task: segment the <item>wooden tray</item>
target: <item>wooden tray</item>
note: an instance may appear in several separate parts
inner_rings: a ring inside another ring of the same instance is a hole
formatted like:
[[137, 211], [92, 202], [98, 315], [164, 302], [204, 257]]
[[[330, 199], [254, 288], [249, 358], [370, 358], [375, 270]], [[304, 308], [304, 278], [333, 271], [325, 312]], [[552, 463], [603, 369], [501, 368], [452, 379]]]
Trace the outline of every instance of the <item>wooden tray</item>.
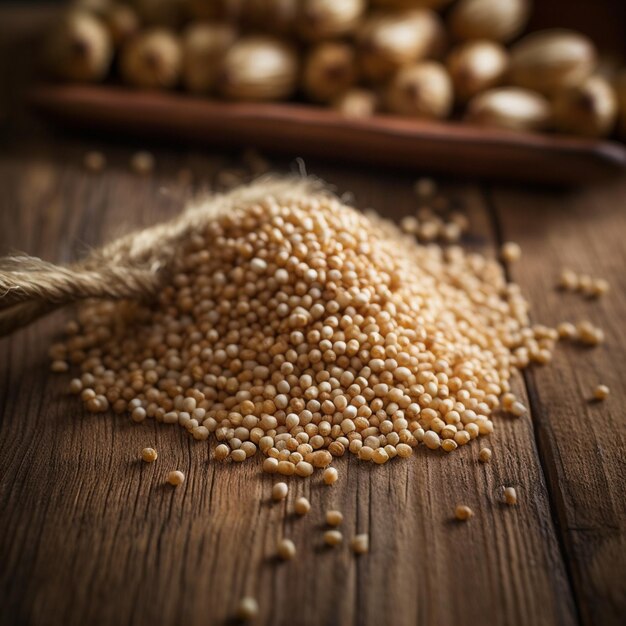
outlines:
[[266, 151], [286, 153], [294, 157], [320, 156], [344, 161], [410, 169], [416, 171], [513, 180], [574, 184], [593, 181], [626, 171], [626, 147], [620, 143], [540, 134], [525, 134], [495, 129], [480, 128], [453, 122], [435, 122], [380, 115], [365, 119], [348, 119], [329, 109], [291, 103], [226, 103], [172, 93], [140, 92], [112, 86], [41, 85], [31, 90], [30, 101], [38, 111], [64, 125], [172, 140], [176, 142], [226, 146], [255, 146]]

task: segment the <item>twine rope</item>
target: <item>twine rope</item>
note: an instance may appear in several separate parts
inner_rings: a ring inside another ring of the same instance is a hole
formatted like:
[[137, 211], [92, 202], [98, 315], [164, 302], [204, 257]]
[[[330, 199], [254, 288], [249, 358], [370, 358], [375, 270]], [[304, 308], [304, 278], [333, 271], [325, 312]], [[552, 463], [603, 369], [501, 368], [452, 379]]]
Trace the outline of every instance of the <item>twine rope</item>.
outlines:
[[9, 334], [60, 307], [84, 299], [148, 299], [154, 296], [166, 278], [168, 270], [172, 268], [182, 242], [193, 233], [203, 228], [208, 221], [226, 212], [257, 203], [269, 197], [281, 202], [309, 193], [326, 193], [320, 182], [310, 178], [273, 178], [265, 177], [249, 185], [239, 187], [227, 193], [217, 195], [189, 207], [172, 220], [123, 236], [92, 252], [83, 260], [67, 266], [57, 265], [27, 254], [13, 254], [0, 259], [0, 337]]

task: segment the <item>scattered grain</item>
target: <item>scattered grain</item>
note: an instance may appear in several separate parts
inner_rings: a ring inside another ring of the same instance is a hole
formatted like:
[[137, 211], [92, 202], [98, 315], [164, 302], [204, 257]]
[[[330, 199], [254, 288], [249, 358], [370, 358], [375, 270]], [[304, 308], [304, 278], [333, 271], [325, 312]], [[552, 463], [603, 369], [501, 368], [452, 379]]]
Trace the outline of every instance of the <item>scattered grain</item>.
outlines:
[[559, 278], [559, 287], [567, 291], [577, 291], [589, 298], [597, 298], [602, 296], [610, 291], [610, 284], [606, 279], [600, 278], [595, 278], [587, 274], [579, 274], [569, 269], [563, 269]]
[[526, 406], [522, 402], [514, 401], [507, 410], [511, 414], [516, 417], [520, 417], [524, 415], [527, 411]]
[[500, 253], [503, 261], [507, 263], [513, 263], [517, 261], [521, 258], [522, 251], [520, 246], [515, 242], [507, 242], [502, 245]]
[[577, 326], [577, 334], [580, 341], [582, 344], [590, 346], [595, 346], [604, 342], [604, 332], [589, 321], [587, 320], [580, 322]]
[[593, 398], [596, 400], [601, 401], [607, 398], [610, 392], [609, 387], [603, 384], [600, 384], [595, 387], [593, 394]]
[[79, 394], [82, 390], [83, 389], [83, 385], [81, 380], [77, 378], [70, 380], [69, 389], [70, 393], [75, 395]]
[[492, 455], [492, 450], [486, 447], [483, 447], [479, 452], [479, 460], [484, 463], [487, 463], [491, 461]]
[[277, 548], [277, 554], [281, 560], [291, 560], [296, 556], [296, 551], [295, 544], [289, 539], [284, 538], [279, 541]]
[[302, 516], [307, 514], [311, 510], [311, 505], [308, 499], [304, 497], [300, 497], [295, 501], [294, 506], [294, 510], [297, 514]]
[[136, 173], [142, 175], [146, 175], [150, 173], [154, 170], [155, 162], [155, 158], [150, 152], [144, 151], [139, 151], [134, 154], [131, 159], [131, 169]]
[[504, 500], [507, 505], [513, 505], [517, 504], [517, 496], [515, 488], [511, 487], [506, 487], [504, 490]]
[[288, 487], [286, 483], [282, 482], [278, 482], [273, 485], [272, 490], [272, 496], [273, 500], [278, 501], [283, 500], [287, 497], [288, 493]]
[[364, 533], [362, 534], [358, 534], [352, 539], [351, 543], [351, 547], [354, 553], [358, 555], [364, 554], [369, 552], [369, 535]]
[[250, 597], [243, 597], [239, 602], [237, 610], [237, 616], [239, 620], [246, 621], [252, 621], [258, 616], [259, 610], [258, 602], [254, 598]]
[[561, 322], [557, 327], [557, 331], [560, 339], [565, 340], [572, 340], [576, 339], [578, 335], [577, 330], [575, 325], [569, 322]]
[[169, 472], [167, 478], [167, 482], [173, 486], [177, 486], [183, 483], [185, 479], [184, 472], [177, 470]]
[[147, 463], [151, 463], [157, 460], [158, 456], [157, 452], [155, 449], [147, 447], [141, 451], [141, 457], [143, 461]]
[[579, 288], [579, 279], [577, 274], [573, 271], [569, 269], [563, 269], [560, 275], [559, 282], [559, 287], [567, 291], [573, 291]]
[[324, 542], [329, 546], [336, 546], [342, 543], [343, 539], [343, 536], [341, 532], [337, 530], [328, 530], [324, 532]]
[[340, 526], [343, 521], [343, 515], [340, 511], [336, 510], [330, 510], [326, 512], [326, 521], [328, 525], [333, 526]]
[[338, 473], [336, 469], [331, 467], [329, 467], [324, 470], [323, 476], [323, 480], [326, 485], [331, 485], [337, 482], [338, 478]]
[[610, 286], [609, 282], [605, 279], [598, 278], [600, 279], [594, 279], [592, 284], [590, 296], [594, 297], [600, 297], [604, 295], [610, 291]]
[[462, 521], [466, 521], [470, 519], [474, 514], [472, 510], [469, 506], [465, 505], [457, 505], [455, 511], [455, 515], [456, 519]]

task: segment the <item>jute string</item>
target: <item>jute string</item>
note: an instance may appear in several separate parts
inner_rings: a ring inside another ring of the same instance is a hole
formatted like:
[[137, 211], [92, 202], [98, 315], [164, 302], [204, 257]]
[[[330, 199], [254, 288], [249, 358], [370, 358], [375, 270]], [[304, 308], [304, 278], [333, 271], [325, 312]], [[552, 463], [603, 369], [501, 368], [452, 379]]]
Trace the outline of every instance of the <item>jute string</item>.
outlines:
[[256, 203], [268, 197], [273, 197], [279, 202], [287, 202], [292, 198], [309, 193], [326, 193], [320, 183], [310, 178], [265, 178], [223, 194], [217, 195], [189, 207], [174, 219], [124, 236], [90, 253], [85, 259], [67, 266], [56, 265], [35, 257], [23, 254], [13, 254], [0, 259], [0, 336], [4, 336], [46, 314], [67, 304], [88, 298], [111, 299], [150, 299], [167, 280], [168, 269], [172, 268], [181, 243], [195, 231], [199, 231], [208, 221], [225, 212]]

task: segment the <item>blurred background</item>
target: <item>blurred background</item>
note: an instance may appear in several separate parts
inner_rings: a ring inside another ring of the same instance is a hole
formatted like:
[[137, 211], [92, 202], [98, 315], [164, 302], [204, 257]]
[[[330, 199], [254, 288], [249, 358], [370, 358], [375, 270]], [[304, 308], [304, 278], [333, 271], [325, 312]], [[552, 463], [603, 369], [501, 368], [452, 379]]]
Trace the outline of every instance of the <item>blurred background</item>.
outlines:
[[618, 0], [573, 3], [560, 0], [125, 0], [77, 0], [52, 3], [34, 2], [4, 3], [25, 26], [24, 30], [8, 29], [2, 37], [3, 54], [20, 60], [3, 68], [5, 120], [15, 98], [57, 125], [95, 131], [224, 148], [255, 146], [295, 157], [317, 156], [458, 175], [574, 183], [622, 171], [626, 163], [623, 141], [626, 131], [626, 4]]

